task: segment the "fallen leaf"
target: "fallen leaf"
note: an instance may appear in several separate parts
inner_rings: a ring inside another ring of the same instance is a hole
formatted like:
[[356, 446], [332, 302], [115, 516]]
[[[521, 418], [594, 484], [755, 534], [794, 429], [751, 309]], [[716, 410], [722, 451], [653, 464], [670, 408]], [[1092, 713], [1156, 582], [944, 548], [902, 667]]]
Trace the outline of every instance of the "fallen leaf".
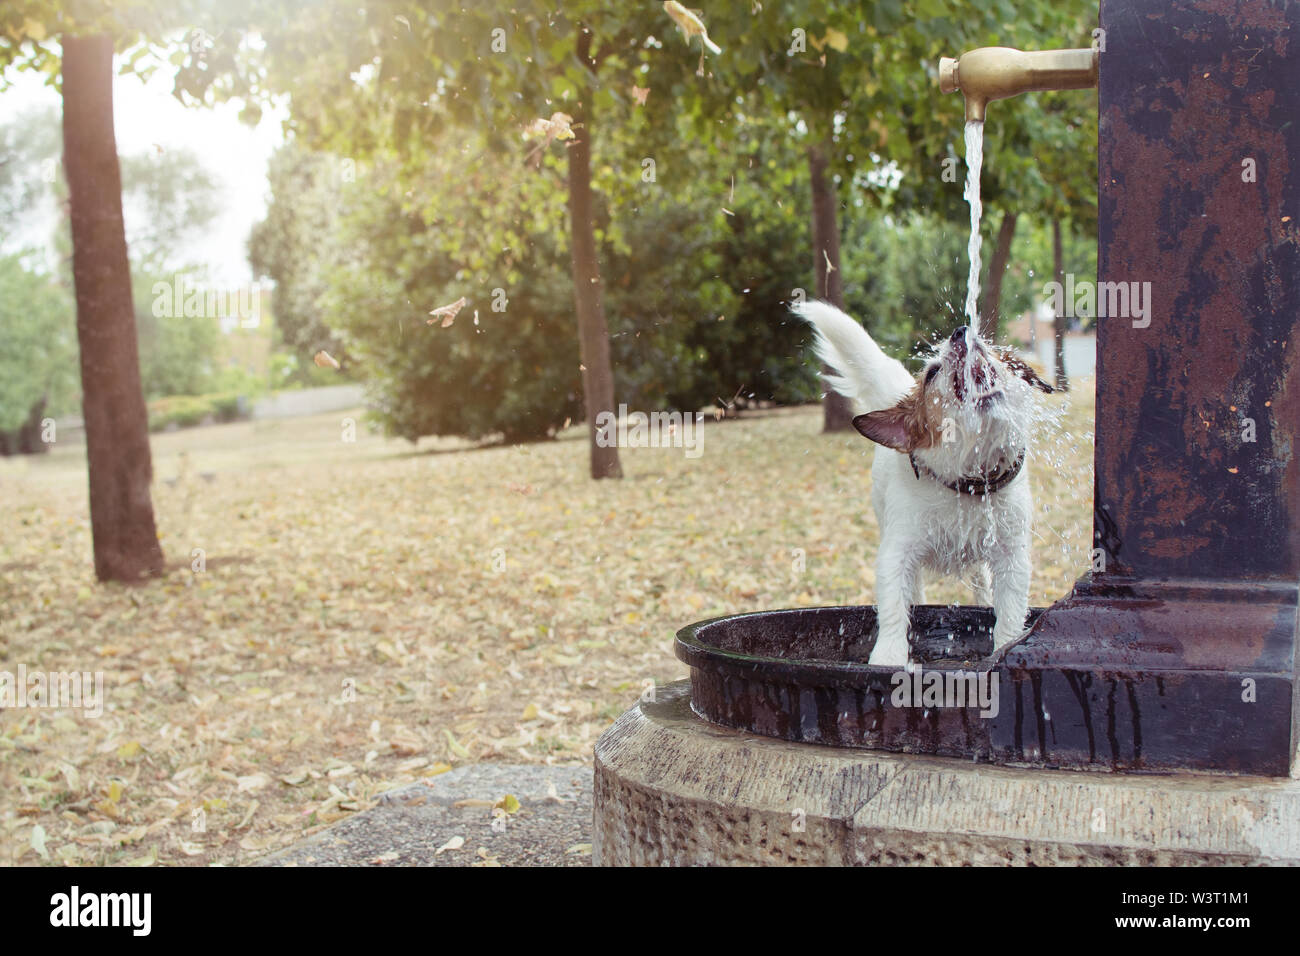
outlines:
[[435, 856], [443, 853], [457, 850], [463, 847], [465, 843], [465, 839], [461, 836], [454, 836], [443, 845], [435, 851]]
[[449, 729], [443, 729], [448, 741], [449, 748], [454, 755], [463, 758], [469, 758], [473, 755], [460, 743]]
[[389, 745], [396, 756], [409, 757], [420, 753], [425, 749], [424, 740], [412, 733], [402, 731], [394, 734], [390, 740]]
[[41, 858], [48, 860], [49, 856], [46, 846], [46, 833], [44, 829], [41, 825], [37, 824], [32, 829], [29, 841], [32, 848]]
[[132, 740], [118, 747], [116, 753], [117, 757], [122, 760], [128, 760], [140, 753], [141, 746], [138, 741]]
[[251, 774], [252, 775], [240, 776], [236, 778], [238, 792], [250, 792], [262, 789], [270, 783], [270, 778], [265, 774], [261, 773]]
[[518, 812], [521, 806], [519, 801], [513, 794], [507, 794], [493, 804], [494, 808], [503, 810], [507, 814], [514, 814]]

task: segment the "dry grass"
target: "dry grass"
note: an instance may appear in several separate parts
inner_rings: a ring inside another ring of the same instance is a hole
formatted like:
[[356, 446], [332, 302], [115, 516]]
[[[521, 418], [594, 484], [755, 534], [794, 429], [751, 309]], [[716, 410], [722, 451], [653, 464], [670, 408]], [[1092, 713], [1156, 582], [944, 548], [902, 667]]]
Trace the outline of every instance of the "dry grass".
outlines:
[[[163, 581], [136, 588], [97, 585], [92, 576], [83, 448], [67, 441], [41, 460], [0, 460], [0, 670], [103, 671], [107, 707], [97, 720], [73, 711], [10, 708], [0, 713], [0, 863], [243, 863], [370, 804], [386, 788], [477, 760], [588, 762], [596, 736], [652, 681], [686, 676], [670, 645], [675, 628], [706, 616], [780, 606], [871, 602], [876, 528], [866, 495], [870, 445], [856, 436], [821, 436], [819, 410], [801, 409], [704, 427], [703, 456], [691, 461], [679, 450], [624, 450], [625, 481], [593, 483], [586, 478], [586, 446], [574, 429], [558, 443], [478, 450], [451, 441], [411, 446], [362, 434], [351, 444], [340, 442], [340, 415], [200, 429], [155, 437], [155, 501], [163, 547], [174, 567]], [[1041, 604], [1062, 593], [1084, 565], [1091, 523], [1091, 381], [1083, 381], [1066, 416], [1069, 432], [1036, 465], [1039, 537], [1032, 600]], [[968, 600], [964, 588], [947, 582], [930, 588], [930, 600]], [[205, 551], [206, 571], [191, 571], [192, 549]], [[795, 572], [795, 548], [806, 554], [806, 570]]]

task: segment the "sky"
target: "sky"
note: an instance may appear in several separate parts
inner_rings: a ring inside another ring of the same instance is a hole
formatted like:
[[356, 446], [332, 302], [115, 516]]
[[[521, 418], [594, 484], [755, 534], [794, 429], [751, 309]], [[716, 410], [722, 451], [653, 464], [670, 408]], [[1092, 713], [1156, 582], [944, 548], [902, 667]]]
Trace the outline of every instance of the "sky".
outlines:
[[[199, 155], [206, 168], [222, 183], [224, 192], [221, 215], [211, 232], [184, 250], [184, 260], [207, 263], [214, 282], [242, 286], [253, 281], [245, 249], [251, 226], [264, 216], [268, 197], [267, 163], [274, 149], [283, 142], [282, 121], [288, 113], [285, 109], [266, 109], [257, 128], [239, 121], [240, 102], [228, 102], [212, 108], [184, 106], [171, 95], [172, 77], [166, 68], [157, 70], [147, 84], [134, 75], [117, 76], [115, 59], [114, 120], [119, 155], [130, 155], [150, 150], [186, 147]], [[0, 122], [31, 107], [50, 106], [62, 111], [58, 92], [43, 83], [45, 76], [9, 70], [4, 76], [12, 85], [0, 93]], [[53, 223], [39, 223], [32, 226], [41, 243], [50, 233]]]

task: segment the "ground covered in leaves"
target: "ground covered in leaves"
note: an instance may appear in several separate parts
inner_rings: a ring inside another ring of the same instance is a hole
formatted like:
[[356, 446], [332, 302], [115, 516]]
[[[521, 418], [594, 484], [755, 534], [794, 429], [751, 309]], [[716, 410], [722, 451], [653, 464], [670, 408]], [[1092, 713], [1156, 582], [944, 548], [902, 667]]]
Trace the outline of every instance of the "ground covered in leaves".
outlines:
[[[0, 864], [241, 864], [258, 858], [372, 804], [382, 791], [476, 761], [588, 763], [596, 737], [650, 685], [686, 676], [670, 645], [676, 628], [704, 617], [773, 607], [872, 602], [876, 526], [868, 501], [870, 444], [856, 435], [820, 435], [820, 409], [806, 407], [704, 425], [698, 459], [678, 449], [624, 449], [622, 481], [589, 481], [585, 438], [575, 426], [554, 442], [507, 448], [425, 440], [418, 448], [364, 433], [344, 442], [344, 415], [216, 426], [154, 436], [155, 506], [169, 569], [165, 579], [136, 587], [98, 585], [92, 573], [84, 446], [68, 438], [46, 457], [0, 460], [0, 670], [103, 672], [104, 714], [14, 706], [0, 711]], [[1032, 604], [1059, 597], [1086, 564], [1091, 524], [1092, 382], [1085, 379], [1071, 396], [1046, 399], [1066, 406], [1064, 429], [1043, 439], [1034, 471], [1038, 517]], [[967, 589], [947, 581], [928, 589], [930, 601], [969, 601]], [[502, 808], [527, 812], [503, 795]]]

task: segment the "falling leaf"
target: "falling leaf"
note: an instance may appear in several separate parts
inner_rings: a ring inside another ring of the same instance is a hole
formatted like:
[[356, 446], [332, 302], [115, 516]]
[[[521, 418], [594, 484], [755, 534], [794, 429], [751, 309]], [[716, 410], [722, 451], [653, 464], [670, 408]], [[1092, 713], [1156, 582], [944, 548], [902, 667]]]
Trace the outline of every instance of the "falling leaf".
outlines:
[[322, 367], [331, 367], [337, 370], [341, 368], [340, 363], [326, 351], [320, 350], [314, 356], [314, 361], [317, 366]]
[[443, 845], [435, 851], [435, 855], [440, 855], [444, 852], [448, 852], [457, 850], [461, 848], [465, 845], [465, 839], [461, 836], [454, 836]]
[[708, 36], [706, 27], [697, 15], [684, 7], [676, 0], [665, 0], [664, 7], [665, 11], [679, 26], [682, 30], [688, 43], [692, 36], [700, 36], [703, 46], [716, 55], [723, 52]]
[[651, 88], [643, 88], [633, 84], [632, 91], [632, 95], [635, 100], [637, 105], [645, 105]]
[[543, 147], [556, 140], [561, 141], [575, 139], [576, 135], [572, 130], [573, 117], [566, 113], [557, 111], [553, 113], [549, 119], [538, 118], [531, 121], [525, 129], [525, 133], [528, 137], [544, 139]]
[[848, 47], [848, 37], [842, 32], [829, 27], [823, 39], [824, 44], [829, 46], [836, 51], [842, 53], [846, 51]]
[[[434, 309], [428, 314], [437, 318], [441, 318], [441, 327], [446, 328], [452, 325], [458, 313], [467, 303], [467, 299], [463, 296], [455, 302]], [[426, 324], [433, 324], [434, 319], [428, 319]]]

